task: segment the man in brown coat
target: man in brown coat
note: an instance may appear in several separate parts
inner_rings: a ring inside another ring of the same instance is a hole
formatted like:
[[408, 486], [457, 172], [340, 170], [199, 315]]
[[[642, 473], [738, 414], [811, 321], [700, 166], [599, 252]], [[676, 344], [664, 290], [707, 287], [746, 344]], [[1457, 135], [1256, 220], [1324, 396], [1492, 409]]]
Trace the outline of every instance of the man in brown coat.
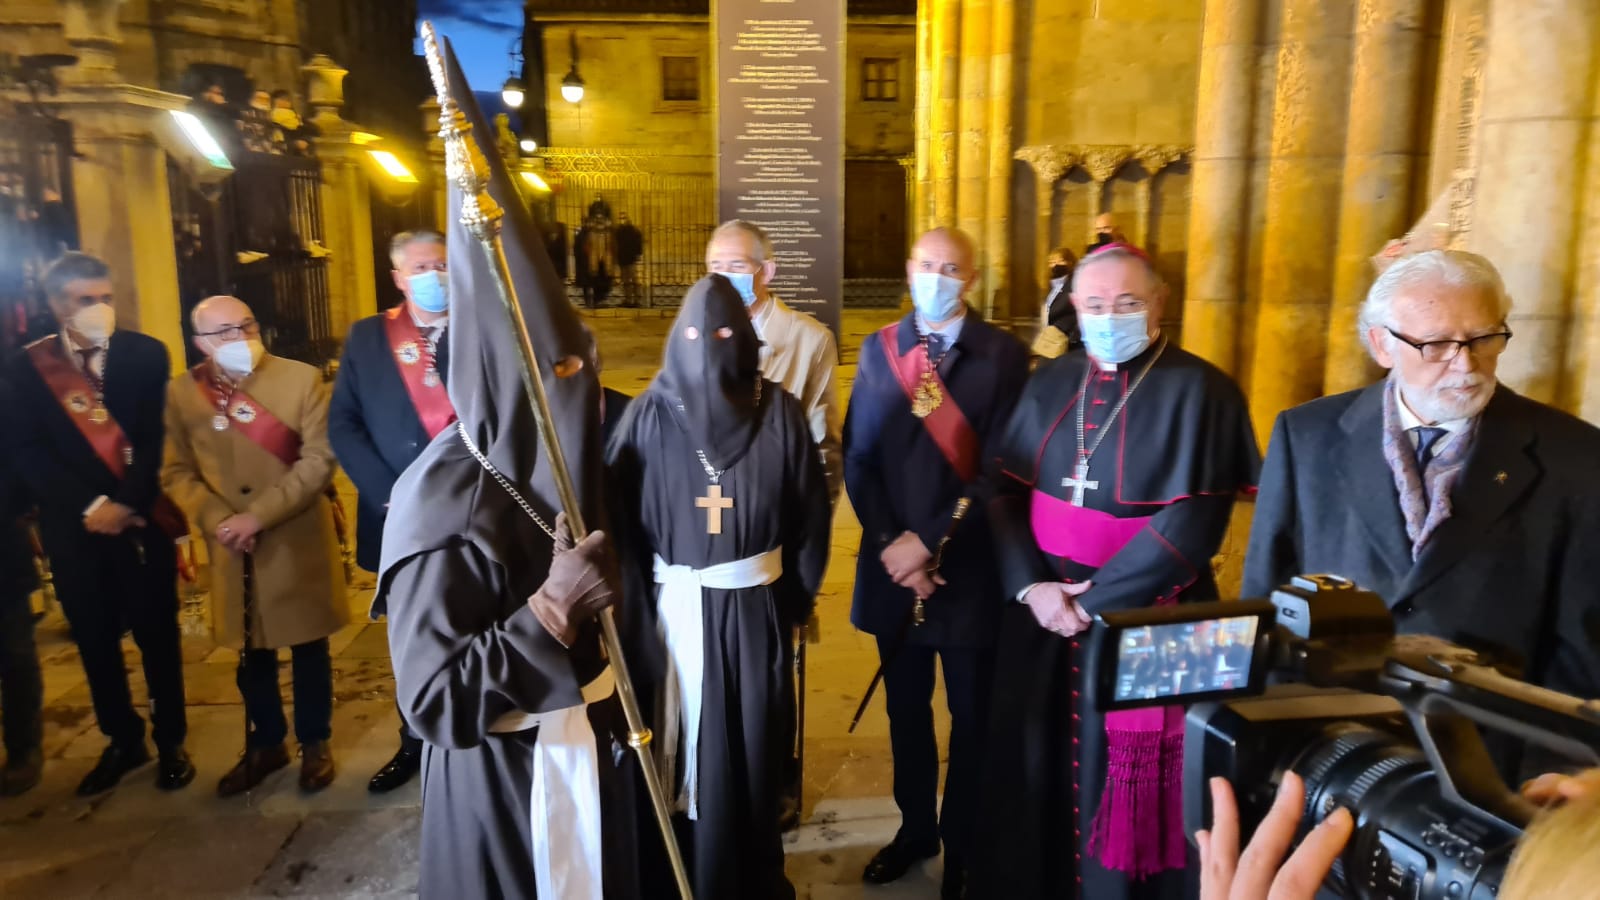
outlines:
[[218, 783], [219, 795], [230, 796], [253, 788], [268, 774], [288, 765], [287, 728], [277, 678], [277, 648], [292, 647], [295, 732], [302, 749], [301, 789], [311, 792], [326, 787], [335, 776], [331, 750], [332, 676], [328, 637], [349, 621], [342, 564], [337, 550], [329, 488], [336, 462], [326, 436], [328, 393], [319, 372], [311, 366], [267, 354], [249, 307], [234, 297], [207, 298], [193, 310], [194, 342], [208, 360], [171, 382], [166, 412], [167, 445], [161, 483], [205, 537], [211, 568], [213, 623], [218, 642], [245, 647], [237, 675], [249, 722], [245, 755]]

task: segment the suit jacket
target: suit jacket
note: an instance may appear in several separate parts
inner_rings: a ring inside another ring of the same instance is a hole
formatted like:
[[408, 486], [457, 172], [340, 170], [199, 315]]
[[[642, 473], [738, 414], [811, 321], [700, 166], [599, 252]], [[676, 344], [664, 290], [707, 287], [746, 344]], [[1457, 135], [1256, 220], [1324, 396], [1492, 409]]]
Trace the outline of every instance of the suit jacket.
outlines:
[[[891, 580], [880, 561], [880, 552], [907, 530], [915, 532], [931, 552], [951, 529], [954, 508], [963, 495], [973, 498], [973, 504], [945, 547], [940, 572], [946, 581], [925, 604], [926, 622], [906, 633], [914, 643], [937, 646], [985, 646], [996, 637], [1003, 599], [981, 485], [964, 483], [911, 411], [910, 403], [886, 361], [878, 332], [864, 340], [846, 418], [844, 438], [846, 488], [862, 528], [851, 620], [862, 631], [891, 638], [901, 634], [915, 596]], [[1001, 435], [1028, 376], [1028, 352], [1020, 341], [969, 311], [961, 332], [939, 367], [950, 397], [974, 429], [986, 460], [994, 455], [989, 448]], [[909, 352], [919, 339], [910, 313], [895, 330], [897, 356]]]
[[1244, 596], [1261, 596], [1299, 572], [1343, 575], [1386, 599], [1401, 633], [1433, 634], [1478, 649], [1488, 649], [1524, 666], [1526, 680], [1585, 698], [1600, 697], [1600, 467], [1600, 429], [1499, 386], [1481, 417], [1474, 446], [1452, 497], [1454, 513], [1434, 534], [1414, 564], [1393, 478], [1382, 452], [1382, 396], [1388, 383], [1321, 399], [1282, 413], [1276, 422], [1261, 481], [1245, 567]]
[[[430, 442], [398, 369], [387, 335], [384, 313], [355, 322], [346, 339], [328, 413], [328, 438], [341, 466], [358, 490], [356, 563], [365, 570], [377, 572], [381, 550], [383, 525], [393, 484]], [[448, 341], [440, 339], [436, 360], [441, 375], [447, 372]]]
[[[20, 519], [31, 507], [31, 503], [24, 493], [19, 469], [14, 463], [7, 447], [0, 445], [0, 605], [19, 594], [28, 594], [37, 587], [37, 572], [34, 565], [32, 548]], [[15, 401], [14, 393], [6, 382], [0, 380], [0, 411], [13, 409]], [[4, 420], [0, 424], [14, 429], [15, 424]]]
[[163, 414], [170, 368], [168, 353], [162, 342], [137, 332], [118, 330], [112, 334], [105, 356], [105, 407], [126, 434], [132, 446], [132, 461], [120, 480], [105, 466], [47, 386], [24, 350], [9, 359], [6, 377], [16, 395], [7, 430], [14, 464], [25, 474], [26, 486], [39, 506], [42, 537], [48, 554], [58, 566], [75, 557], [101, 555], [103, 540], [87, 532], [82, 525], [83, 512], [99, 495], [127, 506], [149, 521], [152, 506], [160, 495], [159, 475], [164, 435]]
[[336, 463], [327, 439], [328, 396], [320, 371], [303, 363], [268, 355], [238, 388], [301, 436], [300, 458], [290, 467], [234, 427], [218, 432], [211, 425], [217, 411], [189, 372], [172, 380], [167, 407], [167, 445], [162, 486], [206, 538], [209, 560], [214, 632], [219, 643], [238, 646], [243, 634], [243, 559], [214, 541], [218, 524], [236, 513], [252, 513], [263, 524], [253, 556], [255, 585], [252, 648], [288, 647], [327, 637], [350, 621], [343, 564], [338, 552], [331, 503], [326, 494]]
[[841, 419], [838, 407], [835, 380], [838, 358], [837, 346], [831, 331], [813, 317], [794, 310], [774, 296], [768, 299], [772, 306], [759, 328], [764, 345], [761, 350], [761, 370], [766, 379], [782, 384], [787, 391], [798, 399], [808, 421], [813, 438], [820, 450], [831, 498], [836, 500], [842, 483], [841, 448]]

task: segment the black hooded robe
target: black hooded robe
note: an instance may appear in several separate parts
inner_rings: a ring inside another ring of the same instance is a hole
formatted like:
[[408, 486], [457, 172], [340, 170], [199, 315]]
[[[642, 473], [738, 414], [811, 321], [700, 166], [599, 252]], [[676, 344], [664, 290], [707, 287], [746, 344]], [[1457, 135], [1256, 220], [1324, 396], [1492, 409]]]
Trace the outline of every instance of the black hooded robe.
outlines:
[[[1226, 375], [1192, 354], [1168, 344], [1092, 456], [1089, 477], [1100, 486], [1086, 492], [1083, 508], [1121, 519], [1149, 519], [1109, 560], [1096, 567], [1041, 550], [1033, 527], [1037, 510], [1067, 501], [1073, 493], [1062, 481], [1076, 473], [1078, 399], [1087, 367], [1096, 365], [1081, 349], [1042, 365], [1028, 383], [1000, 445], [1000, 470], [990, 510], [1006, 599], [996, 657], [995, 690], [978, 830], [981, 839], [969, 883], [972, 897], [1026, 900], [1117, 900], [1121, 898], [1176, 898], [1186, 895], [1185, 870], [1173, 868], [1141, 881], [1105, 868], [1088, 849], [1108, 770], [1105, 719], [1094, 707], [1090, 631], [1067, 639], [1043, 629], [1018, 593], [1035, 582], [1094, 581], [1080, 602], [1091, 615], [1167, 602], [1218, 599], [1210, 564], [1223, 539], [1237, 493], [1253, 486], [1260, 463], [1243, 395]], [[1085, 432], [1089, 443], [1159, 347], [1153, 347], [1112, 371], [1092, 371], [1085, 393]]]
[[[783, 574], [771, 585], [734, 590], [702, 589], [705, 654], [698, 762], [698, 819], [677, 818], [696, 900], [761, 900], [796, 896], [786, 877], [778, 813], [790, 746], [794, 701], [788, 667], [792, 629], [808, 618], [827, 563], [831, 533], [831, 507], [820, 459], [799, 403], [778, 385], [765, 381], [746, 441], [724, 441], [720, 451], [691, 438], [692, 425], [678, 408], [679, 386], [694, 376], [674, 366], [672, 345], [688, 322], [704, 322], [706, 295], [727, 306], [727, 320], [741, 333], [750, 326], [736, 292], [721, 278], [708, 279], [691, 292], [669, 344], [667, 370], [629, 408], [608, 449], [610, 497], [628, 582], [629, 655], [644, 698], [661, 696], [665, 648], [657, 634], [652, 558], [697, 569], [745, 559], [782, 547]], [[708, 511], [695, 505], [710, 485], [696, 450], [726, 469], [719, 483], [734, 507], [722, 512], [721, 534], [708, 534]], [[661, 897], [675, 896], [669, 879], [646, 873], [640, 881], [659, 888]], [[666, 779], [669, 795], [676, 795], [676, 779]], [[713, 282], [725, 291], [702, 289]], [[644, 700], [648, 715], [656, 703]]]

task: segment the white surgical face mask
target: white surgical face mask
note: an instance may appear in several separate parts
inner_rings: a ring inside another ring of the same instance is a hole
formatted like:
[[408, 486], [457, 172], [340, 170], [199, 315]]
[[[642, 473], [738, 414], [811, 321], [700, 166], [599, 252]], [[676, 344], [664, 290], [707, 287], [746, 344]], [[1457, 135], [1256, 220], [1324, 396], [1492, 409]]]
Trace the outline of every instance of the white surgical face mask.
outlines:
[[753, 273], [725, 272], [721, 273], [736, 289], [747, 307], [753, 305], [757, 298]]
[[439, 271], [427, 271], [409, 276], [407, 280], [411, 293], [411, 298], [418, 308], [430, 313], [441, 313], [447, 311], [449, 304], [448, 273]]
[[70, 323], [72, 328], [93, 344], [99, 344], [107, 340], [115, 329], [116, 316], [114, 307], [106, 303], [96, 303], [78, 310], [71, 318]]
[[1135, 313], [1121, 314], [1079, 314], [1078, 321], [1085, 347], [1089, 354], [1101, 361], [1116, 364], [1127, 362], [1142, 353], [1150, 344], [1147, 310]]
[[217, 364], [231, 375], [241, 378], [252, 373], [265, 353], [264, 345], [258, 338], [248, 338], [244, 340], [231, 342], [215, 347], [213, 358]]
[[962, 305], [961, 295], [966, 284], [959, 279], [933, 272], [919, 272], [912, 275], [911, 288], [912, 300], [917, 311], [929, 322], [942, 322], [952, 317]]

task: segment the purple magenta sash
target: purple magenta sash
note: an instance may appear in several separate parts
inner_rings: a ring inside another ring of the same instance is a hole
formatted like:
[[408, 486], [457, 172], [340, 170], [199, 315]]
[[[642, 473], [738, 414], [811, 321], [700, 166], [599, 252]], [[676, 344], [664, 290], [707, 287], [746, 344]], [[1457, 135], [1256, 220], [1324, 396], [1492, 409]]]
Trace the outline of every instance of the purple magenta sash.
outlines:
[[1107, 562], [1142, 530], [1152, 517], [1120, 518], [1101, 511], [1076, 506], [1065, 500], [1035, 489], [1032, 496], [1031, 523], [1037, 546], [1048, 554], [1069, 559], [1080, 564], [1097, 568]]

